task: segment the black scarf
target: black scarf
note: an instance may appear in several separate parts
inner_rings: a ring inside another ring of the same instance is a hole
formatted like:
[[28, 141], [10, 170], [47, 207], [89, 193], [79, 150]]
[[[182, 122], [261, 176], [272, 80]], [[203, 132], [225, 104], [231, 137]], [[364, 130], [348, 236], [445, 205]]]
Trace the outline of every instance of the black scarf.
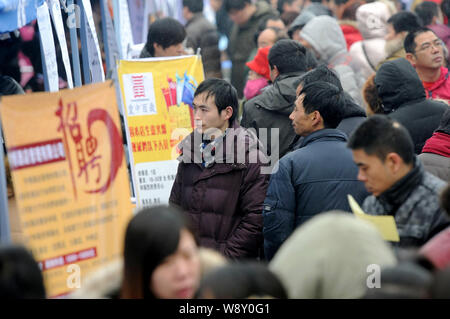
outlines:
[[395, 216], [395, 213], [398, 209], [406, 200], [410, 196], [411, 192], [415, 189], [417, 185], [421, 183], [423, 176], [423, 169], [418, 159], [415, 159], [415, 164], [412, 170], [406, 175], [401, 179], [395, 183], [392, 187], [380, 195], [378, 198], [382, 203], [386, 203], [392, 206], [392, 210], [391, 214]]

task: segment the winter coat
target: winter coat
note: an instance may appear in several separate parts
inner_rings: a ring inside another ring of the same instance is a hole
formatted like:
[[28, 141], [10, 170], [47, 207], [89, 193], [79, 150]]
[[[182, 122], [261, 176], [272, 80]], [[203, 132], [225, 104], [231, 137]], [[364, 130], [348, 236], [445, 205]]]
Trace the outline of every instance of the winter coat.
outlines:
[[440, 72], [440, 76], [437, 81], [433, 82], [422, 82], [425, 89], [427, 98], [440, 99], [450, 101], [450, 84], [449, 73], [447, 68], [441, 67]]
[[366, 79], [376, 71], [376, 67], [382, 60], [386, 58], [385, 45], [385, 37], [387, 33], [387, 21], [391, 15], [389, 9], [385, 3], [377, 1], [377, 2], [368, 3], [360, 6], [356, 12], [356, 18], [359, 30], [364, 40], [353, 44], [350, 49], [349, 52], [356, 64], [359, 66], [361, 75]]
[[263, 231], [264, 237], [264, 249], [266, 258], [270, 260], [285, 240], [290, 236], [294, 229], [316, 215], [329, 210], [338, 209], [346, 211], [351, 211], [346, 197], [350, 193], [360, 203], [368, 195], [363, 184], [357, 180], [358, 170], [352, 159], [352, 153], [347, 147], [347, 138], [345, 134], [335, 129], [323, 129], [314, 132], [304, 138], [301, 148], [288, 154], [279, 161], [279, 167], [271, 176], [263, 211], [264, 225]]
[[387, 62], [381, 66], [375, 77], [375, 82], [379, 96], [383, 103], [383, 109], [385, 114], [404, 125], [411, 135], [414, 145], [416, 154], [420, 154], [424, 145], [426, 140], [431, 137], [435, 129], [438, 127], [441, 117], [448, 107], [445, 103], [426, 99], [422, 83], [412, 65], [405, 59], [395, 59], [397, 60]]
[[[433, 175], [424, 171], [423, 167], [419, 159], [415, 159], [415, 167], [418, 171], [418, 181], [409, 186], [408, 183], [412, 177], [413, 171], [410, 172], [388, 190], [377, 197], [372, 195], [366, 198], [363, 204], [362, 208], [367, 214], [374, 215], [390, 215], [394, 216], [400, 238], [400, 242], [392, 244], [395, 246], [404, 247], [418, 247], [424, 244], [435, 235], [450, 225], [450, 221], [441, 207], [439, 197], [442, 190], [446, 185], [446, 183]], [[393, 202], [397, 200], [400, 204]]]
[[418, 156], [427, 171], [445, 181], [450, 182], [450, 135], [445, 133], [435, 132], [431, 138], [427, 140], [421, 154]]
[[[179, 146], [182, 152], [177, 174], [169, 200], [170, 204], [177, 206], [186, 212], [197, 235], [201, 246], [214, 249], [231, 258], [257, 257], [261, 251], [262, 243], [262, 208], [268, 184], [268, 175], [261, 174], [261, 162], [265, 161], [264, 155], [257, 149], [258, 141], [254, 135], [246, 134], [246, 130], [234, 124], [233, 129], [228, 129], [225, 135], [214, 140], [215, 150], [209, 153], [214, 155], [204, 159], [205, 165], [202, 164], [202, 155], [199, 150], [202, 142], [200, 134], [195, 131], [182, 141]], [[228, 148], [233, 152], [227, 153]], [[245, 154], [246, 160], [241, 159]]]
[[236, 24], [234, 24], [229, 40], [229, 51], [231, 55], [230, 58], [232, 63], [231, 76], [231, 82], [236, 89], [240, 98], [243, 96], [243, 90], [245, 85], [246, 77], [244, 77], [247, 60], [253, 49], [257, 47], [254, 39], [254, 35], [256, 32], [261, 21], [267, 17], [273, 14], [273, 12], [269, 4], [265, 2], [260, 1], [255, 3], [257, 10], [245, 24], [240, 26]]
[[339, 24], [344, 36], [347, 46], [347, 50], [349, 50], [352, 45], [356, 42], [361, 41], [363, 40], [362, 36], [359, 30], [358, 29], [355, 21], [347, 20], [341, 20], [343, 21], [339, 21]]
[[312, 47], [320, 56], [321, 61], [328, 64], [328, 67], [335, 70], [339, 74], [343, 89], [349, 93], [356, 102], [362, 105], [363, 102], [360, 90], [362, 89], [363, 79], [359, 73], [357, 67], [348, 53], [344, 36], [340, 27], [335, 19], [329, 16], [317, 16], [308, 22], [301, 31], [300, 36], [309, 43]]
[[289, 146], [293, 141], [296, 135], [291, 123], [289, 116], [293, 111], [296, 98], [296, 90], [303, 72], [292, 72], [294, 73], [283, 74], [277, 77], [273, 85], [264, 90], [262, 94], [250, 100], [245, 103], [241, 122], [241, 126], [248, 128], [252, 128], [256, 129], [256, 133], [259, 134], [259, 128], [268, 128], [267, 141], [267, 154], [271, 155], [271, 139], [270, 128], [279, 128], [279, 157], [284, 156], [287, 151]]
[[329, 299], [360, 298], [366, 293], [368, 278], [370, 274], [368, 266], [374, 264], [382, 267], [396, 265], [396, 259], [390, 247], [382, 238], [379, 232], [374, 226], [363, 220], [358, 219], [353, 215], [336, 211], [322, 214], [305, 223], [302, 227], [298, 228], [292, 235], [281, 247], [269, 265], [269, 269], [279, 277], [286, 289], [290, 299]]
[[221, 54], [218, 47], [219, 37], [215, 26], [206, 19], [202, 13], [198, 13], [194, 15], [192, 19], [188, 21], [185, 27], [187, 35], [186, 46], [188, 48], [192, 48], [196, 54], [198, 48], [200, 48], [205, 75], [205, 78], [209, 78], [214, 77], [221, 78], [221, 61], [220, 63]]

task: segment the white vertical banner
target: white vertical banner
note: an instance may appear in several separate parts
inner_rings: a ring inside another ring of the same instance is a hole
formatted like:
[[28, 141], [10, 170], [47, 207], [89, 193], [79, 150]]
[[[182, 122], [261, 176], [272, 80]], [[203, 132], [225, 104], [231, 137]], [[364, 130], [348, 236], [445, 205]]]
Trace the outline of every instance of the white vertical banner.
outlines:
[[89, 65], [92, 77], [92, 83], [101, 82], [105, 82], [105, 77], [99, 45], [98, 38], [94, 22], [91, 5], [89, 0], [82, 0], [82, 2], [86, 19], [85, 18], [87, 36], [87, 40], [89, 60]]
[[50, 92], [57, 92], [59, 89], [59, 81], [55, 48], [50, 18], [48, 6], [45, 1], [41, 6], [37, 8], [37, 20], [39, 29], [41, 46], [42, 50], [43, 58], [43, 67], [45, 68]]
[[47, 0], [53, 22], [56, 32], [58, 40], [60, 45], [63, 62], [65, 69], [68, 83], [68, 87], [72, 89], [73, 87], [73, 82], [72, 73], [68, 51], [66, 38], [65, 35], [59, 0]]
[[114, 69], [116, 64], [116, 60], [120, 60], [120, 56], [119, 49], [117, 43], [117, 39], [110, 13], [109, 14], [108, 5], [108, 0], [100, 0], [104, 2], [105, 13], [105, 21], [107, 32], [107, 37], [108, 51], [105, 50], [105, 53], [109, 55], [108, 62], [109, 60], [110, 66], [109, 64], [109, 69]]
[[148, 21], [148, 16], [146, 16], [146, 11], [147, 1], [143, 0], [128, 0], [129, 13], [130, 19], [133, 38], [133, 43], [139, 43], [146, 42], [146, 39], [144, 37], [145, 32], [144, 31], [148, 26], [147, 19]]
[[129, 48], [134, 45], [133, 36], [131, 28], [130, 18], [128, 6], [128, 2], [125, 0], [113, 0], [114, 10], [114, 19], [116, 31], [118, 38], [119, 48], [121, 56], [121, 59], [128, 59]]

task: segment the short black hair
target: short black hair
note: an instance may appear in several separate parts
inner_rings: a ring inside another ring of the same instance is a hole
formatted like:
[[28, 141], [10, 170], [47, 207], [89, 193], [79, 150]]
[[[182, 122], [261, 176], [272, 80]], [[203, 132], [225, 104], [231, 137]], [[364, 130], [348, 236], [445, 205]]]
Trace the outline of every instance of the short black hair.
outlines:
[[183, 42], [186, 37], [186, 32], [184, 26], [178, 21], [169, 17], [168, 17], [157, 20], [150, 25], [146, 44], [147, 50], [153, 57], [154, 53], [154, 48], [153, 44], [156, 43], [160, 45], [165, 49], [169, 47]]
[[347, 146], [353, 150], [362, 149], [367, 155], [375, 155], [383, 162], [386, 158], [387, 154], [393, 152], [398, 154], [406, 164], [412, 163], [414, 159], [414, 145], [410, 134], [404, 126], [385, 115], [373, 115], [359, 126], [350, 138]]
[[214, 102], [217, 107], [219, 114], [229, 106], [231, 106], [233, 110], [233, 113], [229, 120], [229, 124], [232, 124], [237, 115], [238, 109], [238, 97], [236, 89], [228, 82], [226, 80], [215, 78], [211, 78], [202, 82], [197, 88], [194, 94], [194, 98], [195, 97], [207, 91], [206, 99], [214, 96]]
[[195, 13], [202, 12], [203, 10], [203, 1], [201, 0], [183, 0], [182, 3], [183, 7], [187, 7], [188, 8], [190, 12]]
[[331, 69], [330, 69], [325, 65], [323, 64], [301, 76], [299, 84], [305, 86], [313, 82], [322, 81], [333, 84], [337, 87], [342, 91], [343, 89], [339, 78], [337, 74]]
[[2, 300], [9, 299], [46, 299], [46, 293], [44, 285], [44, 281], [41, 270], [38, 265], [33, 256], [25, 247], [19, 246], [11, 246], [10, 245], [0, 247], [0, 297]]
[[407, 53], [411, 53], [414, 54], [415, 52], [416, 47], [415, 38], [419, 35], [426, 32], [431, 32], [435, 33], [430, 29], [425, 27], [422, 27], [408, 33], [404, 41], [404, 48]]
[[439, 9], [438, 5], [434, 2], [428, 1], [424, 1], [415, 7], [414, 11], [422, 21], [423, 26], [431, 25], [433, 17], [437, 17], [439, 14]]
[[251, 4], [251, 0], [224, 0], [223, 7], [224, 7], [226, 12], [230, 12], [232, 10], [242, 10], [246, 5], [247, 4]]
[[343, 112], [345, 105], [345, 99], [343, 93], [343, 91], [333, 84], [322, 81], [317, 81], [306, 85], [305, 85], [299, 93], [298, 96], [304, 94], [303, 105], [306, 114], [312, 113], [314, 111], [318, 111], [323, 119], [325, 128], [337, 128], [343, 117]]
[[281, 14], [285, 11], [283, 11], [283, 7], [285, 3], [290, 4], [291, 4], [296, 0], [278, 0], [277, 3], [277, 9], [280, 14]]
[[387, 21], [388, 24], [392, 24], [393, 27], [396, 33], [399, 33], [405, 31], [410, 32], [421, 27], [422, 27], [422, 23], [420, 19], [415, 13], [407, 11], [403, 11], [395, 14], [390, 17]]
[[275, 43], [273, 47], [269, 51], [268, 59], [271, 70], [276, 66], [280, 74], [291, 72], [307, 72], [306, 48], [298, 42], [293, 40], [287, 39], [282, 39]]

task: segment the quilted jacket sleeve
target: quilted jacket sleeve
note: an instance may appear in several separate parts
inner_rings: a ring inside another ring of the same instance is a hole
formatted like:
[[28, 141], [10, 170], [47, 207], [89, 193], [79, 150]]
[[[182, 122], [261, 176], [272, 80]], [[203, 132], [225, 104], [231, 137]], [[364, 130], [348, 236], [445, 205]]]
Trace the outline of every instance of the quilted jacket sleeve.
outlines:
[[279, 169], [271, 177], [267, 194], [264, 204], [263, 213], [263, 222], [264, 250], [266, 259], [271, 260], [281, 245], [291, 234], [295, 228], [295, 221], [296, 199], [295, 190], [291, 180], [291, 175], [290, 168], [282, 159], [279, 163]]
[[268, 174], [261, 174], [261, 164], [249, 164], [241, 187], [240, 198], [240, 209], [244, 216], [232, 235], [227, 242], [226, 248], [224, 252], [228, 258], [257, 257], [262, 244], [262, 209], [264, 200], [268, 185]]

